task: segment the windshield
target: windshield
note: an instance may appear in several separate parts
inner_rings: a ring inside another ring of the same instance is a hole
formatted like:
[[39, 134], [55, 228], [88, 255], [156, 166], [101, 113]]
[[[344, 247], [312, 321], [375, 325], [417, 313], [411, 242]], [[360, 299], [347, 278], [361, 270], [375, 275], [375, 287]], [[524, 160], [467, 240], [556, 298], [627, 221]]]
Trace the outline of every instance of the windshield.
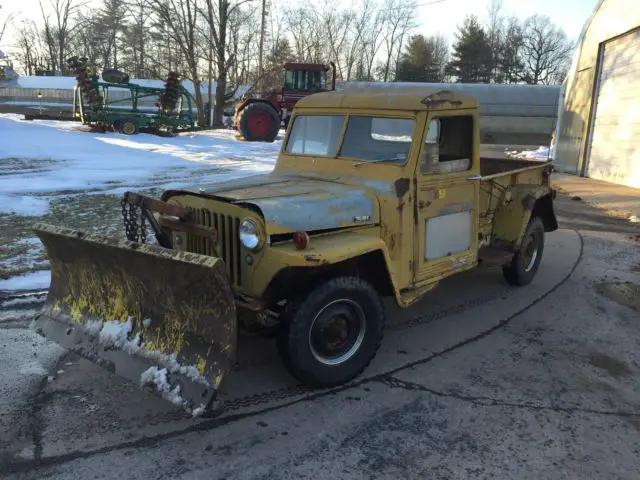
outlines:
[[314, 115], [298, 115], [295, 119], [287, 142], [286, 153], [334, 157], [338, 156], [358, 160], [364, 162], [386, 162], [404, 165], [407, 161], [415, 129], [415, 120], [403, 118], [391, 118], [364, 116], [350, 116], [341, 147], [339, 143], [345, 117], [341, 115], [332, 116]]
[[285, 76], [284, 89], [287, 90], [313, 91], [326, 90], [326, 71], [285, 70]]
[[287, 153], [296, 154], [302, 154], [324, 156], [336, 156], [339, 141], [344, 121], [344, 115], [327, 116], [315, 115], [313, 116], [297, 116], [292, 127], [286, 147]]

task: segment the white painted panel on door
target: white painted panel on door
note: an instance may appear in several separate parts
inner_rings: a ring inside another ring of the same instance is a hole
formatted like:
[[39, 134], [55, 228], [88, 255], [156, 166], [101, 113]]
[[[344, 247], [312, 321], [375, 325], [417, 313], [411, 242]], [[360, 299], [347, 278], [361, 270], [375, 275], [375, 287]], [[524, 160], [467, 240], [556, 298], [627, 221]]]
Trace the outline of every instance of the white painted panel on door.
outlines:
[[472, 230], [472, 216], [470, 210], [460, 212], [426, 219], [425, 251], [424, 259], [428, 261], [444, 257], [470, 249]]

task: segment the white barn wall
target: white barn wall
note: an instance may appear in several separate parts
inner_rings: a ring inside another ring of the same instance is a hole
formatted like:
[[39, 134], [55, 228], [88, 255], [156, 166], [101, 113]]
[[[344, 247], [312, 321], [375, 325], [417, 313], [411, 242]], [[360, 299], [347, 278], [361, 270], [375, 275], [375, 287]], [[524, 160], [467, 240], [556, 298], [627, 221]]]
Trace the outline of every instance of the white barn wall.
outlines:
[[600, 44], [608, 40], [631, 31], [640, 26], [640, 0], [601, 0], [585, 25], [579, 39], [572, 64], [563, 87], [561, 108], [558, 115], [558, 126], [555, 150], [556, 168], [561, 171], [581, 175], [584, 170], [593, 105], [593, 101], [598, 73], [598, 64]]

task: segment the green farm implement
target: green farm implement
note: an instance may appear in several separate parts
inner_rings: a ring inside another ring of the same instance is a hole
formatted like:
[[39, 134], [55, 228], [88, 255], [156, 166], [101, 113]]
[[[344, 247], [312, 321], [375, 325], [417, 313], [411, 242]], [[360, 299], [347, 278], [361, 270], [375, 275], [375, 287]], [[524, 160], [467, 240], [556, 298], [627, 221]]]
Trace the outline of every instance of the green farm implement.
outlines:
[[138, 85], [129, 81], [129, 76], [116, 70], [105, 70], [102, 74], [102, 81], [87, 67], [85, 58], [72, 57], [68, 61], [69, 68], [74, 71], [77, 83], [74, 88], [73, 103], [73, 117], [99, 131], [110, 130], [130, 135], [138, 133], [142, 129], [155, 133], [173, 134], [179, 131], [193, 128], [196, 122], [196, 115], [192, 109], [192, 96], [181, 84], [177, 73], [170, 72], [163, 88]]

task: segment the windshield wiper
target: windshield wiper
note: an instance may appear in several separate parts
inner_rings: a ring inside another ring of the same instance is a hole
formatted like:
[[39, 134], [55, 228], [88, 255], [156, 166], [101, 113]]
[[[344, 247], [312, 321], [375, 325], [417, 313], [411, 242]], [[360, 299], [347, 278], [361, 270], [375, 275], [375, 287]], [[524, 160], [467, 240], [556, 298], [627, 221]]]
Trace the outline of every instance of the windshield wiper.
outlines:
[[378, 163], [397, 160], [398, 159], [393, 159], [386, 158], [382, 159], [378, 159], [365, 161], [356, 162], [351, 165], [355, 167], [362, 165], [363, 164], [369, 164]]

